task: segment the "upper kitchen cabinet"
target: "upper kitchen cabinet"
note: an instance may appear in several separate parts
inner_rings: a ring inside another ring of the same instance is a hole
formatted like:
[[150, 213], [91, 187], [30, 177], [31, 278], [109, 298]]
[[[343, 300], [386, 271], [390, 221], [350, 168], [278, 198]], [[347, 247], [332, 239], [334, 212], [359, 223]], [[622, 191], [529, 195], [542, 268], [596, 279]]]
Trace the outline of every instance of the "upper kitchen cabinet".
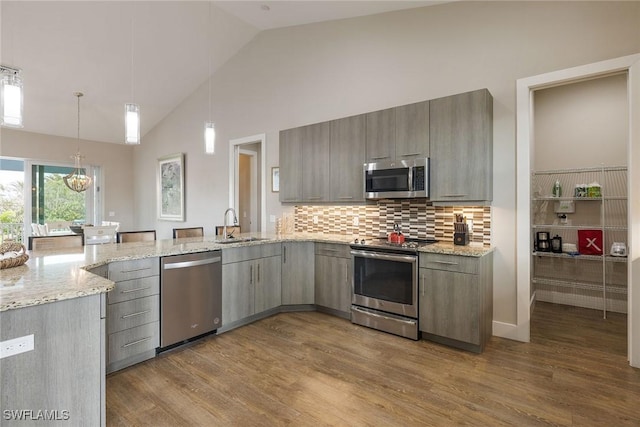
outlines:
[[391, 160], [402, 160], [429, 156], [429, 101], [416, 103], [366, 114], [366, 162], [372, 162]]
[[309, 202], [322, 202], [329, 201], [330, 195], [329, 180], [330, 166], [329, 168], [330, 132], [330, 122], [325, 122], [302, 127], [302, 139], [301, 143], [302, 155], [301, 169], [302, 175], [302, 200]]
[[360, 202], [364, 200], [363, 185], [363, 166], [365, 157], [366, 115], [359, 115], [331, 121], [330, 151], [330, 187], [331, 201], [338, 202]]
[[330, 196], [329, 185], [329, 162], [330, 122], [326, 122], [280, 131], [280, 201], [284, 203], [305, 201], [310, 202], [323, 202], [328, 201]]
[[429, 101], [425, 101], [395, 108], [396, 112], [396, 139], [395, 156], [397, 160], [429, 157], [430, 150], [429, 133], [430, 114], [429, 107]]
[[493, 107], [493, 98], [487, 89], [474, 91], [430, 101], [430, 185], [431, 201], [451, 203], [462, 202], [490, 202], [492, 198], [492, 177]]
[[302, 170], [300, 166], [302, 159], [302, 148], [303, 128], [295, 128], [291, 129], [280, 131], [279, 142], [280, 181], [279, 198], [280, 202], [299, 202], [302, 198]]
[[366, 114], [366, 162], [374, 162], [386, 160], [393, 160], [395, 157], [395, 121], [396, 109], [389, 109], [377, 111]]

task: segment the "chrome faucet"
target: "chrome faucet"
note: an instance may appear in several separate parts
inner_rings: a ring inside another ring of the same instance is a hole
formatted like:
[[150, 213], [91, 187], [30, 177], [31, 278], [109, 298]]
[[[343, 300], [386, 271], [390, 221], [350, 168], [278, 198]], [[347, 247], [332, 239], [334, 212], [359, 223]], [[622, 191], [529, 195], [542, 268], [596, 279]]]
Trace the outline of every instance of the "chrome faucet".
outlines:
[[235, 210], [232, 208], [227, 208], [224, 214], [223, 239], [227, 239], [228, 238], [227, 229], [227, 221], [228, 213], [231, 212], [233, 213], [233, 225], [236, 226], [238, 225], [237, 215]]

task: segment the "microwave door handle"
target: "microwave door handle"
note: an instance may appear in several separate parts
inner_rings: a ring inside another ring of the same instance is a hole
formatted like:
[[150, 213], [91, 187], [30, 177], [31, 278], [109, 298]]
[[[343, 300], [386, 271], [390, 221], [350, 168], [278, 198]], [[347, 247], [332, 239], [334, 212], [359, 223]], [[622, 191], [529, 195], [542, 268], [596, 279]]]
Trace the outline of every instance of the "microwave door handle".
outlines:
[[413, 181], [413, 169], [414, 168], [410, 167], [408, 169], [408, 191], [412, 191], [414, 190]]

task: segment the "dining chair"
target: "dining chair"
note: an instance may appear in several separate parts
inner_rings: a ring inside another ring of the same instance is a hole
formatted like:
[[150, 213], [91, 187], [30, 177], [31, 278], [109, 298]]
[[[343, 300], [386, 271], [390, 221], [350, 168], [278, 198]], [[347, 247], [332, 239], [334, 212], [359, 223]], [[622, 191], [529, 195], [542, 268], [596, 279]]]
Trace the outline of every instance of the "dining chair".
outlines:
[[204, 234], [203, 227], [193, 227], [189, 228], [173, 228], [173, 238], [199, 237], [202, 237]]
[[28, 240], [28, 246], [29, 250], [42, 250], [66, 248], [83, 247], [83, 239], [81, 235], [60, 235], [58, 236], [30, 236]]
[[95, 244], [112, 243], [116, 242], [117, 225], [104, 225], [102, 226], [87, 226], [83, 227], [84, 244], [87, 245]]
[[135, 242], [152, 241], [156, 240], [156, 230], [146, 230], [144, 231], [135, 231], [121, 232], [117, 232], [117, 242], [120, 243]]

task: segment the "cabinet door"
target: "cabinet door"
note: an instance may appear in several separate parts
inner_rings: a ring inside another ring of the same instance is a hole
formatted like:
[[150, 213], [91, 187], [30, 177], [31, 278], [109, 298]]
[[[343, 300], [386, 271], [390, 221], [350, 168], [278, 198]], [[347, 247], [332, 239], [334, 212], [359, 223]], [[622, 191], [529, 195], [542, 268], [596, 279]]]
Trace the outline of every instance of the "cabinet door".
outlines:
[[367, 162], [373, 162], [383, 160], [391, 160], [395, 158], [395, 121], [396, 117], [394, 108], [373, 112], [366, 114], [366, 156]]
[[255, 313], [259, 313], [266, 310], [277, 307], [281, 305], [281, 256], [274, 256], [261, 259], [255, 262], [254, 272], [255, 294]]
[[279, 143], [279, 165], [280, 183], [279, 198], [280, 202], [297, 202], [302, 200], [302, 177], [301, 173], [302, 149], [301, 144], [302, 136], [302, 132], [301, 128], [285, 130], [280, 132]]
[[355, 202], [364, 200], [363, 177], [363, 165], [365, 161], [366, 123], [365, 115], [360, 115], [337, 120], [331, 121], [330, 154], [330, 185], [331, 201], [338, 202]]
[[314, 244], [310, 242], [288, 242], [283, 244], [282, 251], [282, 305], [303, 304], [314, 304]]
[[432, 201], [492, 201], [492, 178], [493, 100], [487, 89], [480, 90], [430, 101], [430, 184]]
[[222, 324], [225, 326], [232, 322], [242, 319], [254, 314], [254, 292], [253, 275], [254, 261], [244, 261], [235, 263], [223, 264], [222, 269]]
[[302, 160], [300, 165], [302, 177], [302, 196], [304, 201], [313, 202], [328, 201], [330, 197], [329, 192], [329, 175], [330, 171], [329, 162], [330, 138], [330, 122], [326, 122], [302, 127]]
[[479, 293], [479, 282], [478, 275], [440, 270], [426, 269], [420, 269], [420, 330], [432, 334], [476, 345], [481, 345], [480, 307], [481, 301]]
[[351, 285], [352, 279], [351, 260], [343, 258], [333, 257], [322, 255], [315, 255], [315, 304], [347, 313], [350, 309], [351, 303]]
[[396, 133], [396, 147], [395, 149], [396, 159], [424, 158], [429, 156], [429, 101], [426, 101], [407, 105], [396, 108], [396, 117], [395, 121]]

